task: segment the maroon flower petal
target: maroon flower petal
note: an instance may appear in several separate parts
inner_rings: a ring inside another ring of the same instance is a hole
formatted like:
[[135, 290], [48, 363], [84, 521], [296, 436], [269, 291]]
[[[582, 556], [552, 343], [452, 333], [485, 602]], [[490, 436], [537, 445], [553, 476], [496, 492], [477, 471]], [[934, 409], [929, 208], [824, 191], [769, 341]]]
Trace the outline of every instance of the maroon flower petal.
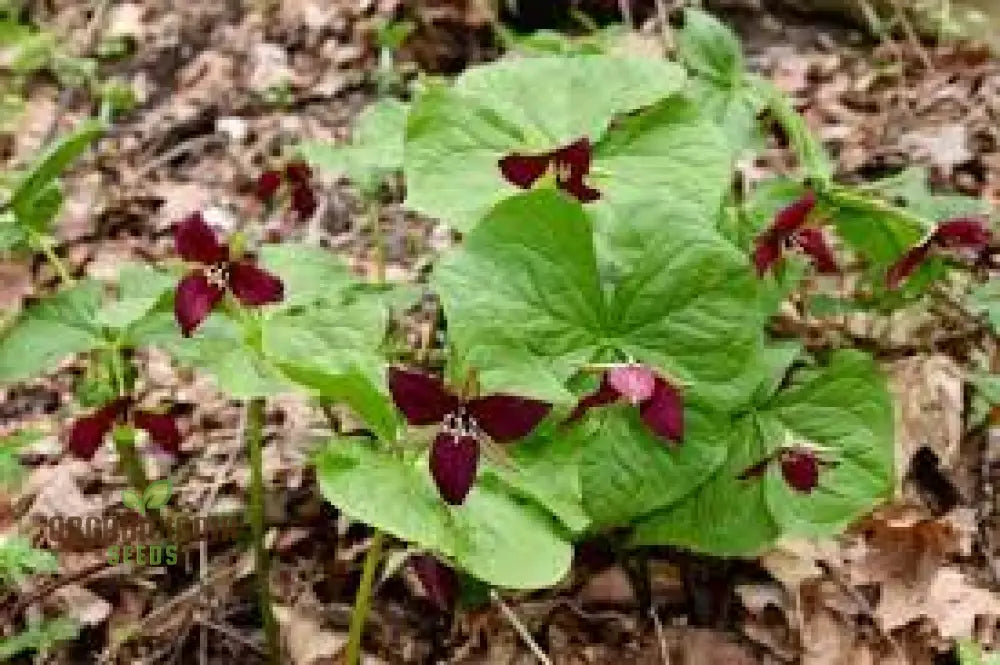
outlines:
[[291, 208], [298, 216], [300, 220], [310, 219], [318, 207], [318, 201], [312, 188], [305, 184], [293, 186], [291, 193]]
[[282, 182], [282, 177], [279, 171], [271, 170], [262, 173], [258, 178], [256, 185], [256, 193], [258, 198], [264, 202], [268, 202], [274, 197]]
[[649, 399], [653, 396], [657, 378], [654, 372], [642, 365], [630, 364], [611, 369], [605, 374], [608, 384], [635, 406]]
[[305, 161], [297, 160], [287, 164], [285, 170], [285, 174], [289, 182], [300, 185], [307, 185], [312, 176], [312, 170]]
[[175, 292], [175, 301], [174, 305], [175, 317], [185, 337], [189, 336], [198, 327], [224, 295], [224, 290], [210, 283], [205, 275], [200, 271], [195, 271], [184, 277], [179, 283]]
[[449, 612], [454, 606], [458, 594], [459, 582], [458, 577], [454, 570], [441, 563], [433, 556], [424, 554], [410, 557], [409, 564], [416, 575], [425, 594], [430, 602], [441, 612]]
[[607, 372], [602, 377], [601, 383], [599, 387], [595, 392], [585, 396], [580, 400], [574, 409], [563, 424], [570, 424], [583, 418], [588, 410], [608, 405], [618, 400], [621, 396], [615, 388], [611, 386], [608, 381]]
[[409, 424], [419, 426], [440, 423], [448, 414], [456, 411], [460, 404], [458, 398], [451, 393], [439, 378], [423, 373], [392, 367], [388, 373], [388, 385], [396, 407], [402, 412]]
[[886, 285], [888, 289], [893, 290], [897, 289], [903, 282], [907, 280], [926, 259], [930, 250], [929, 244], [922, 244], [911, 249], [892, 265], [887, 272], [886, 279]]
[[513, 154], [499, 160], [498, 165], [502, 174], [507, 181], [514, 185], [523, 189], [530, 189], [534, 184], [548, 169], [551, 159], [550, 155], [529, 156]]
[[946, 247], [976, 249], [981, 249], [990, 244], [993, 235], [984, 219], [969, 217], [952, 219], [940, 224], [934, 233], [934, 238], [937, 242]]
[[171, 455], [178, 455], [180, 448], [181, 436], [175, 419], [168, 414], [161, 414], [138, 410], [133, 415], [134, 425], [139, 429], [146, 431], [152, 442], [165, 452]]
[[282, 302], [284, 295], [284, 289], [282, 281], [277, 277], [259, 268], [251, 262], [247, 261], [235, 262], [230, 265], [229, 280], [229, 286], [236, 298], [245, 306], [257, 306], [272, 303]]
[[465, 405], [468, 411], [482, 429], [496, 442], [505, 443], [522, 438], [531, 432], [550, 411], [551, 404], [527, 398], [500, 394], [495, 394], [471, 400]]
[[802, 228], [795, 235], [795, 240], [798, 245], [810, 258], [818, 271], [825, 274], [834, 274], [838, 272], [836, 260], [832, 250], [827, 243], [822, 231], [817, 228]]
[[126, 404], [121, 400], [115, 400], [89, 416], [78, 418], [72, 425], [68, 440], [68, 447], [75, 456], [87, 460], [91, 460], [107, 435], [113, 427], [118, 416]]
[[753, 260], [758, 276], [763, 277], [782, 256], [783, 246], [781, 240], [767, 234], [758, 237], [756, 241], [756, 247], [753, 256]]
[[793, 203], [780, 210], [775, 216], [769, 231], [776, 236], [786, 237], [803, 226], [817, 203], [817, 198], [814, 192], [810, 191]]
[[215, 233], [204, 220], [200, 212], [195, 212], [182, 221], [175, 225], [174, 234], [176, 251], [185, 260], [209, 265], [225, 261], [228, 257], [228, 248], [219, 242]]
[[781, 469], [783, 477], [790, 487], [799, 492], [809, 494], [819, 485], [819, 471], [820, 463], [814, 452], [804, 449], [784, 450], [781, 455]]
[[430, 471], [442, 498], [451, 505], [461, 505], [467, 496], [475, 479], [479, 457], [479, 443], [474, 436], [459, 436], [441, 431], [434, 440], [430, 452]]
[[683, 406], [682, 394], [675, 388], [663, 379], [657, 378], [655, 389], [652, 397], [640, 406], [640, 415], [643, 421], [651, 431], [660, 437], [669, 441], [680, 442], [683, 438], [684, 429]]
[[600, 199], [601, 197], [600, 191], [585, 184], [583, 180], [582, 176], [572, 176], [566, 180], [556, 180], [559, 188], [571, 195], [582, 203], [590, 203]]

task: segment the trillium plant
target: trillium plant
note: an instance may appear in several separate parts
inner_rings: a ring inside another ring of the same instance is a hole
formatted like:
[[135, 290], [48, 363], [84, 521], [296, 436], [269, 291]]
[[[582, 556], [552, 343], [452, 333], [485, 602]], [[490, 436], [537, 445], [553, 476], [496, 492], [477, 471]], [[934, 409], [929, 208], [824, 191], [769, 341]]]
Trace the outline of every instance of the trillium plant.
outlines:
[[[357, 278], [337, 256], [313, 243], [266, 243], [262, 221], [247, 213], [238, 229], [214, 229], [199, 210], [175, 222], [175, 257], [159, 266], [125, 265], [116, 284], [73, 278], [46, 240], [59, 170], [97, 137], [89, 126], [26, 174], [0, 219], [6, 250], [43, 252], [65, 279], [53, 295], [28, 307], [0, 335], [0, 382], [13, 383], [60, 370], [70, 355], [87, 362], [77, 407], [66, 411], [66, 447], [77, 456], [94, 458], [109, 438], [138, 495], [150, 484], [135, 450], [143, 442], [176, 456], [192, 453], [184, 427], [164, 410], [148, 408], [141, 359], [146, 348], [161, 348], [180, 366], [212, 376], [220, 392], [243, 405], [251, 484], [247, 513], [255, 543], [261, 618], [272, 658], [279, 658], [265, 546], [263, 451], [268, 398], [302, 394], [332, 419], [330, 435], [314, 446], [318, 492], [345, 516], [374, 530], [357, 593], [346, 660], [358, 663], [365, 616], [386, 544], [412, 553], [409, 566], [423, 584], [430, 607], [449, 612], [470, 579], [501, 589], [535, 589], [556, 585], [568, 575], [575, 543], [602, 533], [618, 540], [623, 555], [646, 546], [671, 546], [709, 555], [753, 558], [786, 536], [833, 536], [892, 495], [895, 483], [893, 405], [874, 344], [852, 349], [853, 339], [817, 341], [807, 323], [856, 311], [875, 317], [902, 308], [926, 308], [941, 290], [974, 290], [968, 313], [1000, 323], [988, 284], [979, 284], [995, 260], [990, 209], [979, 200], [930, 192], [919, 170], [852, 187], [836, 182], [832, 163], [788, 101], [768, 82], [744, 70], [739, 44], [726, 27], [701, 10], [686, 10], [674, 59], [571, 54], [508, 57], [469, 69], [451, 81], [421, 80], [406, 100], [379, 100], [358, 119], [352, 141], [340, 145], [302, 144], [289, 161], [259, 175], [253, 184], [260, 208], [306, 222], [322, 207], [317, 174], [349, 178], [368, 205], [377, 268], [373, 279]], [[385, 280], [378, 205], [405, 184], [405, 208], [454, 233], [456, 245], [435, 258], [424, 292]], [[747, 181], [735, 166], [758, 148], [776, 123], [798, 157], [798, 169], [768, 180]], [[440, 308], [439, 334], [419, 349], [405, 343], [414, 296], [431, 295]]]

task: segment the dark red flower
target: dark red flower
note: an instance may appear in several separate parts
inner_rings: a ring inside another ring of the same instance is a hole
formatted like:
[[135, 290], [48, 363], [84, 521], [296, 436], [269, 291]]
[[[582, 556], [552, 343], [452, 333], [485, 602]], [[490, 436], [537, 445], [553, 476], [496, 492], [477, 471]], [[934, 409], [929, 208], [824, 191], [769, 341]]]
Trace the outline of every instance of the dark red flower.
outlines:
[[798, 200], [782, 209], [776, 214], [770, 227], [756, 239], [753, 261], [759, 276], [763, 276], [781, 259], [785, 249], [797, 248], [809, 256], [817, 270], [822, 273], [836, 273], [838, 269], [834, 255], [825, 238], [821, 229], [805, 226], [810, 214], [817, 204], [817, 198], [813, 192], [808, 192]]
[[463, 503], [475, 479], [480, 453], [480, 441], [485, 434], [498, 443], [514, 441], [528, 435], [548, 413], [552, 405], [536, 400], [504, 394], [497, 394], [466, 400], [461, 399], [449, 390], [440, 379], [423, 373], [397, 368], [389, 368], [389, 387], [394, 401], [410, 425], [421, 426], [439, 424], [441, 429], [433, 441], [430, 457], [430, 470], [440, 493], [448, 504], [459, 505]]
[[775, 463], [779, 465], [784, 480], [793, 490], [805, 494], [810, 494], [818, 487], [821, 468], [832, 464], [822, 460], [810, 449], [803, 447], [781, 448], [771, 456], [750, 467], [740, 474], [739, 478], [745, 480], [762, 476], [771, 465]]
[[555, 176], [557, 187], [573, 196], [584, 204], [598, 200], [601, 195], [598, 190], [587, 185], [584, 181], [590, 170], [592, 158], [592, 147], [588, 138], [584, 137], [568, 145], [540, 155], [523, 155], [516, 153], [503, 157], [498, 163], [501, 173], [508, 182], [523, 189], [530, 189], [551, 167]]
[[886, 286], [890, 289], [896, 289], [917, 270], [936, 249], [966, 251], [980, 253], [986, 250], [992, 241], [992, 233], [987, 220], [973, 217], [958, 217], [941, 223], [925, 241], [909, 250], [888, 269], [886, 277]]
[[648, 367], [636, 364], [625, 364], [605, 372], [598, 390], [582, 398], [566, 422], [574, 422], [582, 418], [589, 409], [614, 403], [623, 398], [639, 408], [641, 419], [654, 434], [668, 441], [679, 442], [683, 439], [684, 428], [682, 395], [679, 390]]
[[317, 198], [312, 185], [312, 170], [304, 161], [294, 161], [287, 164], [284, 171], [272, 170], [266, 171], [259, 176], [256, 185], [256, 191], [258, 198], [267, 203], [271, 202], [278, 193], [283, 183], [287, 183], [290, 200], [290, 206], [302, 221], [313, 215], [318, 206]]
[[424, 593], [433, 606], [442, 612], [449, 612], [454, 606], [458, 595], [459, 583], [458, 577], [454, 570], [438, 561], [434, 556], [423, 554], [410, 557], [409, 564], [416, 575]]
[[92, 414], [78, 418], [72, 425], [68, 439], [68, 447], [73, 454], [83, 459], [92, 459], [97, 450], [115, 425], [131, 423], [136, 428], [147, 432], [152, 442], [162, 450], [174, 456], [179, 452], [181, 437], [175, 419], [170, 415], [135, 409], [131, 398], [119, 398], [102, 407]]
[[186, 260], [204, 265], [205, 269], [195, 269], [179, 281], [175, 294], [175, 316], [185, 336], [189, 336], [221, 300], [228, 289], [245, 306], [256, 306], [278, 302], [283, 299], [283, 285], [279, 278], [259, 268], [250, 260], [231, 260], [228, 246], [219, 242], [215, 234], [205, 222], [200, 213], [196, 212], [175, 226], [174, 232], [176, 249], [179, 255]]

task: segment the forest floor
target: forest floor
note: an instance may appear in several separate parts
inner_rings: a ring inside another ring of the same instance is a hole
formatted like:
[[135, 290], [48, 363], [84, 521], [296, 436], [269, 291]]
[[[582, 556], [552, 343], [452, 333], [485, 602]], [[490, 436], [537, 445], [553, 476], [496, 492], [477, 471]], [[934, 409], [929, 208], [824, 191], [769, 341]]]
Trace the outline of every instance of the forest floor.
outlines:
[[[903, 330], [885, 337], [917, 353], [888, 350], [885, 355], [901, 405], [898, 449], [901, 484], [897, 500], [833, 543], [791, 542], [754, 562], [712, 560], [663, 549], [622, 560], [604, 541], [582, 546], [572, 575], [557, 590], [514, 596], [448, 617], [431, 612], [403, 574], [379, 583], [365, 645], [373, 663], [538, 663], [519, 628], [556, 664], [742, 665], [801, 662], [806, 665], [952, 664], [952, 637], [973, 632], [985, 646], [999, 643], [1000, 509], [992, 490], [1000, 476], [1000, 437], [967, 428], [970, 399], [964, 394], [962, 350], [940, 348]], [[170, 224], [199, 208], [221, 228], [256, 211], [253, 178], [304, 139], [343, 140], [359, 110], [374, 97], [379, 54], [373, 37], [381, 19], [406, 13], [417, 29], [395, 56], [398, 71], [451, 73], [499, 54], [491, 15], [474, 2], [378, 0], [182, 3], [164, 0], [118, 3], [53, 0], [30, 16], [79, 56], [114, 38], [134, 45], [127, 56], [101, 64], [101, 75], [127, 79], [138, 95], [138, 106], [118, 119], [106, 139], [66, 177], [67, 205], [58, 227], [59, 250], [77, 275], [106, 276], [129, 259], [158, 260], [171, 255]], [[735, 10], [726, 16], [744, 39], [751, 65], [788, 91], [837, 159], [839, 178], [849, 181], [926, 165], [939, 188], [1000, 200], [1000, 59], [974, 47], [872, 39], [849, 25], [817, 24], [812, 17]], [[256, 663], [260, 652], [250, 560], [234, 546], [189, 551], [176, 567], [135, 569], [103, 565], [103, 552], [60, 553], [59, 574], [24, 584], [0, 609], [1, 630], [10, 631], [30, 614], [57, 607], [84, 625], [80, 637], [43, 661], [51, 663]], [[270, 541], [275, 560], [272, 580], [281, 628], [292, 665], [332, 664], [345, 642], [351, 604], [369, 537], [320, 500], [308, 463], [309, 443], [327, 427], [303, 401], [276, 400], [269, 414], [264, 475], [272, 488]], [[174, 370], [165, 356], [143, 355], [147, 394], [173, 397], [190, 432], [174, 475], [176, 502], [204, 512], [242, 505], [249, 480], [241, 460], [240, 409], [214, 392], [211, 382]], [[119, 503], [124, 482], [108, 453], [86, 464], [64, 455], [60, 432], [54, 431], [23, 456], [30, 472], [18, 495], [0, 495], [0, 531], [29, 528], [35, 516], [88, 514]], [[24, 164], [50, 138], [93, 112], [93, 99], [39, 74], [26, 83], [26, 111], [0, 134], [0, 154], [9, 165]], [[360, 275], [374, 271], [371, 237], [356, 196], [346, 182], [323, 181], [321, 207], [303, 233], [348, 259]], [[392, 194], [379, 219], [388, 242], [387, 275], [391, 281], [420, 282], [430, 255], [454, 242], [450, 231], [405, 212]], [[73, 364], [51, 378], [0, 389], [0, 434], [72, 417]], [[41, 258], [0, 261], [0, 311], [14, 312], [55, 286], [58, 278]], [[791, 169], [790, 155], [776, 141], [760, 160], [743, 168], [752, 180]], [[623, 48], [659, 49], [663, 36], [652, 15]]]

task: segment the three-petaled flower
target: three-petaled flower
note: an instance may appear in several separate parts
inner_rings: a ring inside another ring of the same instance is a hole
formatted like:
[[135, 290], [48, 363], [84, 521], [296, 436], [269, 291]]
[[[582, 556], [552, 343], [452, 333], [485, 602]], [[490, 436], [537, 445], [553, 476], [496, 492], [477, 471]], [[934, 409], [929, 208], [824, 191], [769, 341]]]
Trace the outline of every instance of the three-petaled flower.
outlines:
[[589, 139], [585, 137], [558, 149], [538, 155], [524, 155], [516, 153], [503, 157], [498, 163], [501, 173], [508, 182], [523, 189], [529, 189], [552, 168], [557, 187], [584, 203], [596, 201], [602, 196], [598, 190], [587, 185], [583, 180], [590, 172], [592, 156], [592, 148]]
[[451, 392], [440, 379], [423, 373], [397, 368], [389, 368], [389, 386], [394, 402], [410, 424], [416, 426], [439, 424], [439, 430], [430, 449], [430, 472], [442, 497], [448, 504], [461, 505], [470, 491], [478, 468], [481, 442], [486, 435], [498, 443], [512, 442], [529, 434], [550, 411], [551, 405], [542, 401], [505, 394], [494, 394], [471, 399], [465, 399]]
[[811, 494], [819, 485], [821, 467], [831, 466], [831, 463], [821, 460], [812, 449], [804, 447], [791, 447], [780, 449], [769, 457], [744, 471], [739, 478], [744, 480], [759, 477], [774, 463], [778, 463], [782, 475], [786, 483], [795, 491], [804, 494]]
[[287, 183], [288, 187], [291, 208], [298, 216], [300, 220], [305, 220], [311, 217], [318, 207], [317, 199], [311, 182], [312, 172], [309, 166], [303, 161], [294, 161], [287, 164], [283, 170], [269, 170], [262, 173], [256, 183], [256, 191], [258, 198], [269, 204], [277, 194], [283, 183]]
[[896, 289], [914, 273], [917, 269], [936, 249], [981, 252], [989, 246], [992, 240], [992, 233], [985, 219], [970, 217], [960, 217], [943, 222], [922, 242], [908, 251], [889, 268], [886, 277], [886, 284], [889, 289]]
[[204, 265], [204, 269], [198, 268], [188, 273], [178, 284], [175, 294], [175, 317], [184, 335], [189, 336], [222, 299], [227, 290], [232, 292], [238, 301], [246, 306], [256, 306], [282, 301], [284, 293], [283, 284], [279, 278], [259, 268], [251, 260], [231, 258], [229, 246], [219, 242], [216, 235], [206, 223], [200, 213], [196, 212], [176, 225], [174, 233], [176, 250], [183, 259]]
[[671, 442], [681, 442], [684, 434], [683, 399], [680, 390], [650, 368], [639, 364], [629, 363], [611, 368], [604, 372], [599, 388], [593, 393], [582, 398], [566, 422], [573, 422], [581, 418], [589, 409], [609, 405], [623, 398], [639, 408], [640, 418], [651, 431], [661, 438]]
[[834, 255], [820, 228], [806, 226], [810, 215], [817, 203], [816, 195], [812, 192], [808, 192], [798, 200], [780, 210], [774, 218], [770, 227], [756, 238], [753, 259], [758, 274], [762, 277], [781, 259], [785, 249], [796, 247], [808, 255], [819, 272], [824, 273], [836, 273], [838, 268]]
[[161, 450], [175, 456], [179, 451], [181, 437], [175, 419], [168, 414], [162, 414], [135, 408], [133, 399], [126, 397], [120, 397], [108, 403], [90, 415], [81, 417], [75, 420], [71, 428], [68, 439], [68, 447], [73, 454], [83, 459], [92, 459], [97, 450], [116, 424], [130, 424], [148, 434], [151, 441]]

